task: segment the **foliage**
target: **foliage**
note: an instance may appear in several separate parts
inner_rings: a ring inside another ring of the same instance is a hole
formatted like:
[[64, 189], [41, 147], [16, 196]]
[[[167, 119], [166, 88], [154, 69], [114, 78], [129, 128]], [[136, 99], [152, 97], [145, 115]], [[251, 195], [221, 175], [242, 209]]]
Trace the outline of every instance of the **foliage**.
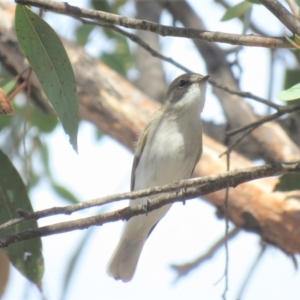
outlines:
[[[27, 195], [26, 188], [22, 181], [22, 180], [17, 171], [6, 155], [0, 150], [0, 159], [1, 163], [0, 174], [0, 220], [1, 224], [19, 216], [15, 208], [25, 211], [29, 213], [33, 211], [30, 201]], [[44, 268], [41, 239], [40, 238], [32, 241], [25, 241], [15, 245], [12, 245], [4, 249], [10, 260], [19, 271], [23, 274], [31, 281], [38, 285], [41, 290], [42, 285], [41, 281], [43, 274]], [[1, 236], [26, 230], [32, 228], [38, 228], [37, 223], [35, 220], [7, 229], [1, 232]]]
[[300, 98], [300, 83], [299, 83], [286, 90], [282, 91], [277, 94], [277, 98], [281, 100], [286, 101], [295, 100]]
[[226, 21], [239, 17], [247, 12], [252, 6], [252, 4], [251, 3], [247, 1], [244, 1], [240, 3], [234, 6], [233, 6], [227, 10], [221, 20], [222, 21]]
[[[128, 40], [124, 36], [103, 27], [102, 31], [105, 35], [110, 45], [113, 45], [112, 50], [107, 51], [100, 50], [99, 57], [103, 62], [123, 76], [126, 76], [128, 71], [133, 67], [133, 57], [130, 49]], [[95, 10], [99, 10], [108, 12], [113, 13], [118, 13], [119, 9], [123, 6], [126, 1], [115, 1], [111, 2], [105, 1], [97, 1], [93, 0], [91, 4]], [[79, 45], [84, 46], [89, 42], [89, 38], [95, 29], [93, 25], [81, 24], [76, 28], [76, 40]]]
[[16, 12], [15, 21], [17, 36], [21, 47], [33, 70], [37, 76], [42, 86], [45, 93], [48, 97], [56, 112], [64, 128], [65, 132], [69, 135], [71, 144], [76, 152], [77, 150], [78, 114], [78, 103], [76, 91], [75, 77], [69, 60], [66, 52], [59, 38], [51, 27], [37, 15], [25, 6], [17, 5]]

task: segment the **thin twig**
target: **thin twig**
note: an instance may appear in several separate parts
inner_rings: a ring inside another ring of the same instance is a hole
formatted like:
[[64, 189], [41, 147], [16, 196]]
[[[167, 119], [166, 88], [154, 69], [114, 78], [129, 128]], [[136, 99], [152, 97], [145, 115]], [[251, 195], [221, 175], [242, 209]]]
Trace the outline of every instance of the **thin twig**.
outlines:
[[161, 59], [172, 64], [182, 70], [188, 73], [193, 73], [192, 71], [179, 63], [170, 58], [163, 55], [151, 47], [140, 38], [136, 35], [128, 32], [114, 25], [101, 22], [94, 21], [88, 20], [81, 18], [75, 18], [80, 21], [84, 24], [99, 26], [103, 27], [108, 28], [117, 32], [124, 36], [128, 37], [130, 40], [136, 43], [151, 54], [153, 56]]
[[[222, 296], [223, 299], [226, 300], [226, 294], [228, 290], [229, 284], [228, 285], [229, 281], [228, 275], [229, 271], [229, 251], [228, 247], [229, 221], [228, 209], [229, 191], [229, 185], [227, 185], [225, 194], [224, 205], [225, 228], [225, 241], [224, 245], [225, 249], [225, 268], [224, 272], [225, 282], [224, 290]], [[230, 169], [230, 152], [227, 152], [226, 157], [226, 161], [227, 171], [231, 170]]]
[[243, 131], [250, 129], [250, 131], [247, 131], [248, 133], [255, 129], [261, 125], [267, 122], [277, 119], [285, 114], [295, 112], [300, 110], [300, 104], [295, 104], [297, 105], [279, 106], [278, 107], [278, 111], [275, 113], [262, 118], [259, 120], [254, 122], [230, 131], [226, 132], [227, 135], [230, 136], [234, 135]]
[[255, 128], [255, 126], [247, 129], [244, 133], [231, 144], [227, 149], [227, 150], [220, 154], [219, 157], [221, 157], [226, 154], [227, 156], [227, 154], [232, 152], [233, 148], [243, 139], [248, 135], [251, 131], [260, 126], [260, 123], [258, 126], [257, 124]]
[[[210, 247], [206, 253], [200, 256], [191, 262], [180, 265], [173, 264], [170, 266], [173, 270], [177, 272], [176, 277], [173, 282], [179, 281], [178, 280], [187, 275], [193, 270], [198, 267], [205, 261], [213, 257], [213, 256], [224, 244], [226, 239], [224, 235], [221, 239], [220, 239]], [[237, 235], [240, 231], [240, 228], [235, 227], [228, 233], [227, 237], [227, 241], [231, 239]]]
[[262, 103], [271, 107], [277, 110], [277, 112], [280, 108], [284, 107], [283, 106], [276, 104], [270, 101], [255, 95], [249, 92], [245, 92], [233, 90], [227, 87], [223, 86], [212, 80], [209, 80], [209, 83], [216, 87], [221, 89], [231, 94], [237, 95], [241, 97], [252, 99], [258, 102]]
[[260, 251], [257, 256], [250, 269], [241, 287], [237, 297], [235, 298], [238, 299], [242, 299], [242, 296], [244, 292], [247, 285], [248, 285], [249, 281], [251, 278], [257, 266], [266, 250], [267, 246], [266, 244], [262, 244], [261, 247]]
[[[170, 58], [163, 55], [151, 47], [135, 34], [132, 34], [114, 25], [108, 24], [102, 22], [92, 21], [81, 18], [75, 18], [80, 21], [84, 24], [99, 26], [111, 29], [127, 37], [131, 40], [136, 43], [151, 54], [153, 56], [161, 59], [172, 64], [182, 70], [188, 73], [193, 73], [193, 71], [187, 68], [181, 64]], [[253, 94], [249, 92], [244, 92], [233, 90], [227, 87], [221, 85], [214, 81], [210, 79], [209, 82], [210, 84], [231, 94], [237, 95], [246, 98], [252, 99], [256, 101], [264, 104], [277, 110], [281, 107], [281, 106]]]
[[273, 13], [275, 17], [276, 17], [294, 34], [296, 34], [300, 36], [300, 21], [283, 6], [279, 1], [275, 0], [260, 0], [260, 1], [269, 11]]
[[232, 34], [220, 32], [213, 32], [188, 28], [175, 27], [162, 25], [150, 21], [134, 19], [105, 12], [82, 8], [70, 5], [66, 2], [59, 2], [47, 0], [15, 0], [16, 3], [26, 5], [30, 5], [54, 12], [79, 18], [86, 18], [103, 22], [110, 24], [122, 26], [128, 28], [148, 31], [156, 33], [164, 37], [169, 36], [188, 38], [199, 39], [211, 42], [217, 42], [235, 45], [253, 46], [257, 47], [274, 48], [289, 48], [287, 49], [295, 48], [292, 44], [286, 41], [285, 38], [274, 38], [251, 35]]

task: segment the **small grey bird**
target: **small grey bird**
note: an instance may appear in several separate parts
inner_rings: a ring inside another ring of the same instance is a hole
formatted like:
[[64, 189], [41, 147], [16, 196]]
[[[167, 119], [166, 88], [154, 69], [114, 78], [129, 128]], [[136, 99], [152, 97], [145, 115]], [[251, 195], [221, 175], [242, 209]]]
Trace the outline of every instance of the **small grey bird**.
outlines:
[[[206, 83], [209, 77], [196, 74], [183, 74], [175, 79], [171, 84], [166, 94], [165, 104], [155, 113], [139, 138], [136, 149], [133, 164], [131, 178], [131, 191], [139, 190], [170, 183], [180, 180], [189, 178], [201, 156], [202, 152], [202, 126], [200, 115], [203, 109], [205, 101]], [[124, 282], [130, 281], [133, 277], [143, 247], [145, 242], [160, 219], [162, 219], [172, 205], [166, 205], [145, 215], [136, 216], [127, 221], [124, 225], [122, 235], [118, 244], [108, 264], [107, 269], [108, 275], [116, 279], [120, 279]], [[147, 200], [146, 197], [134, 200], [130, 200], [129, 205], [145, 204]], [[156, 197], [151, 195], [150, 199]]]

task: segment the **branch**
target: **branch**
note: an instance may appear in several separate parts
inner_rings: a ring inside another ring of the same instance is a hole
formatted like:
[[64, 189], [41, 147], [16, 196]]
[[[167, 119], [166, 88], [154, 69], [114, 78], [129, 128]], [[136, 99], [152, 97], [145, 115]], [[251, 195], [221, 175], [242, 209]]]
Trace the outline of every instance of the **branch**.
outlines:
[[98, 26], [111, 29], [112, 30], [124, 36], [125, 36], [140, 46], [154, 57], [156, 57], [171, 64], [184, 71], [188, 73], [193, 73], [192, 71], [179, 63], [170, 58], [163, 55], [151, 47], [149, 45], [136, 35], [128, 32], [116, 26], [111, 24], [107, 24], [95, 21], [92, 21], [81, 18], [77, 18], [77, 20], [81, 21], [83, 24], [90, 25]]
[[298, 4], [294, 1], [296, 0], [286, 0], [286, 2], [289, 6], [291, 11], [294, 15], [294, 16], [299, 17], [299, 8]]
[[[228, 136], [232, 136], [239, 133], [244, 131], [244, 133], [235, 140], [220, 156], [230, 153], [236, 146], [242, 140], [249, 134], [260, 126], [266, 123], [277, 119], [283, 115], [289, 113], [295, 112], [300, 110], [300, 104], [285, 106], [278, 105], [273, 103], [273, 108], [277, 108], [277, 112], [273, 114], [264, 117], [259, 120], [232, 130], [226, 132], [227, 137]], [[255, 99], [259, 102], [264, 103], [268, 105], [269, 101], [262, 99]]]
[[[63, 41], [73, 66], [79, 90], [80, 117], [90, 122], [102, 132], [111, 136], [132, 151], [136, 137], [145, 125], [150, 116], [158, 109], [159, 105], [147, 97], [127, 81], [98, 60], [91, 57], [84, 52], [82, 48], [68, 41]], [[242, 184], [235, 189], [230, 189], [228, 210], [230, 219], [236, 226], [256, 232], [263, 240], [276, 246], [288, 253], [300, 253], [300, 242], [298, 238], [300, 225], [297, 213], [300, 209], [300, 205], [295, 196], [282, 192], [272, 193], [279, 179], [275, 178], [267, 178]], [[28, 66], [20, 50], [14, 33], [0, 27], [0, 58], [3, 65], [15, 75], [22, 72]], [[224, 159], [219, 159], [219, 154], [224, 151], [225, 147], [203, 134], [203, 150], [202, 159], [195, 169], [194, 176], [204, 176], [222, 173], [227, 168]], [[274, 131], [274, 123], [263, 124], [262, 128], [267, 127], [271, 130], [256, 133], [278, 153], [272, 156], [278, 161], [297, 161], [297, 157], [294, 153], [290, 143], [286, 143], [286, 137], [282, 134], [278, 134], [270, 141], [270, 137]], [[203, 197], [206, 201], [215, 206], [219, 211], [223, 211], [224, 197], [224, 190], [208, 194]], [[254, 164], [234, 152], [231, 155], [231, 169], [247, 168]], [[39, 84], [33, 73], [31, 77], [32, 96], [35, 102], [46, 103]], [[227, 92], [222, 92], [222, 97], [228, 101], [232, 109], [238, 107], [237, 96], [228, 97]], [[243, 110], [235, 118], [241, 117], [244, 121], [243, 125], [252, 121], [248, 113]], [[230, 75], [221, 71], [215, 73], [215, 79], [227, 79]], [[258, 146], [253, 142], [245, 146], [249, 149]], [[232, 88], [236, 86], [223, 81], [223, 85], [227, 85]], [[216, 46], [215, 44], [199, 41], [203, 44]], [[5, 25], [9, 22], [7, 17]]]
[[294, 46], [292, 45], [283, 38], [273, 38], [250, 35], [245, 35], [233, 34], [218, 32], [213, 32], [188, 28], [184, 28], [160, 25], [156, 23], [144, 20], [139, 20], [105, 12], [82, 8], [70, 5], [66, 2], [59, 2], [44, 0], [15, 0], [16, 3], [26, 5], [30, 5], [54, 12], [79, 18], [86, 18], [103, 22], [110, 24], [119, 25], [128, 28], [148, 31], [156, 33], [164, 37], [169, 36], [198, 39], [213, 42], [228, 43], [226, 44], [249, 46], [272, 48], [294, 48]]
[[263, 255], [266, 251], [267, 246], [266, 244], [262, 244], [259, 252], [248, 272], [248, 273], [241, 286], [237, 297], [235, 298], [238, 299], [242, 299], [242, 297], [247, 286], [253, 275], [253, 274], [259, 263], [260, 262]]
[[[122, 220], [128, 220], [132, 217], [142, 214], [146, 214], [167, 204], [189, 200], [199, 196], [218, 191], [228, 187], [235, 187], [241, 184], [252, 180], [271, 176], [287, 174], [300, 172], [300, 163], [276, 163], [262, 166], [249, 168], [241, 170], [236, 170], [215, 175], [181, 181], [181, 182], [134, 192], [118, 194], [65, 207], [56, 207], [34, 213], [28, 214], [20, 220], [21, 218], [14, 220], [14, 225], [32, 219], [37, 219], [57, 214], [69, 214], [75, 211], [90, 207], [97, 206], [128, 198], [133, 199], [155, 195], [162, 193], [168, 193], [153, 199], [148, 199], [145, 205], [139, 205], [131, 206], [101, 215], [78, 219], [78, 220], [63, 222], [51, 225], [7, 235], [0, 238], [0, 248], [6, 247], [12, 244], [22, 241], [50, 235], [88, 228], [95, 225], [99, 226], [107, 223]], [[1, 226], [8, 228], [7, 223]]]
[[[126, 31], [114, 25], [107, 24], [95, 21], [86, 20], [81, 18], [76, 18], [85, 24], [100, 26], [113, 30], [127, 37], [138, 44], [144, 49], [149, 52], [152, 56], [157, 57], [165, 61], [170, 63], [186, 72], [193, 72], [172, 59], [165, 56], [160, 53], [152, 48], [150, 46], [137, 36]], [[257, 96], [249, 92], [244, 92], [231, 89], [225, 86], [219, 84], [213, 80], [209, 80], [210, 84], [231, 94], [241, 96], [239, 97], [249, 98], [273, 108], [279, 111], [283, 106], [279, 105], [267, 100]], [[235, 133], [226, 134], [229, 136], [242, 131], [252, 128], [253, 129], [249, 130], [243, 135], [232, 143], [231, 147], [225, 152], [230, 152], [234, 147], [250, 133], [261, 125], [269, 121], [274, 120], [277, 118], [275, 114], [270, 118], [260, 120], [256, 122], [241, 126], [237, 130], [231, 131]], [[288, 112], [282, 113], [284, 114]]]
[[[163, 55], [151, 47], [149, 45], [136, 35], [128, 32], [114, 25], [107, 24], [95, 21], [86, 20], [81, 18], [76, 18], [84, 24], [103, 27], [108, 28], [128, 38], [140, 46], [154, 57], [156, 57], [171, 64], [184, 71], [188, 73], [193, 73], [193, 71], [189, 69], [177, 62], [171, 58]], [[255, 95], [249, 92], [244, 92], [236, 90], [231, 89], [225, 86], [221, 85], [213, 80], [209, 79], [208, 82], [213, 86], [223, 90], [231, 94], [240, 96], [246, 98], [252, 99], [256, 101], [264, 104], [277, 110], [284, 106], [275, 104], [274, 102], [265, 99]]]
[[[131, 149], [136, 139], [136, 134], [140, 133], [141, 128], [149, 117], [158, 107], [153, 104], [139, 92], [137, 97], [144, 100], [138, 103], [133, 100], [137, 98], [136, 89], [125, 90], [129, 88], [128, 84], [110, 72], [96, 60], [92, 61], [90, 57], [84, 53], [80, 47], [65, 41], [65, 46], [71, 60], [76, 76], [78, 85], [82, 87], [81, 98], [85, 100], [81, 102], [81, 117], [89, 120], [99, 127], [101, 131], [110, 135]], [[239, 146], [239, 151], [243, 154], [245, 148], [247, 153], [254, 153], [251, 157], [260, 158], [263, 150], [269, 161], [296, 161], [298, 156], [298, 149], [289, 139], [284, 131], [277, 124], [269, 123], [267, 128], [263, 125], [257, 134], [251, 134], [252, 140], [245, 140]], [[222, 92], [216, 92], [223, 106], [231, 128], [237, 128], [248, 124], [252, 122], [256, 119], [248, 105], [244, 104], [241, 98], [235, 97], [229, 97], [229, 93], [221, 91], [221, 89], [214, 89]], [[23, 55], [19, 49], [16, 53], [18, 46], [15, 36], [4, 31], [3, 36], [0, 35], [2, 42], [0, 45], [0, 57], [2, 54], [4, 64], [7, 64], [8, 69], [16, 71], [16, 74], [25, 68]], [[226, 61], [220, 60], [223, 54], [221, 50], [217, 51], [212, 50], [217, 47], [216, 44], [204, 42], [200, 40], [196, 40], [202, 45], [206, 45], [207, 51], [214, 57], [210, 60], [218, 63], [210, 68], [210, 73], [216, 81], [223, 82], [223, 86], [229, 86], [231, 91], [239, 89], [234, 83], [230, 69], [224, 68]], [[32, 83], [33, 99], [40, 105], [46, 103], [43, 99], [37, 79], [33, 77], [36, 81]], [[120, 105], [119, 99], [117, 106], [112, 103], [116, 100], [101, 92], [104, 89], [109, 89], [118, 90], [118, 93], [122, 95], [124, 105]], [[128, 110], [125, 105], [137, 107], [144, 113], [127, 118]], [[79, 55], [94, 71], [94, 73], [88, 72], [82, 66], [76, 59]], [[282, 142], [280, 148], [268, 147], [280, 139]], [[103, 72], [109, 72], [111, 80], [107, 81], [106, 77], [102, 76]], [[114, 120], [122, 120], [122, 131]], [[195, 27], [206, 30], [196, 24]], [[269, 143], [265, 143], [266, 139], [267, 135]], [[192, 27], [192, 23], [185, 26]], [[106, 104], [100, 106], [98, 102]], [[261, 147], [256, 147], [258, 142]], [[134, 97], [130, 94], [134, 91]], [[145, 110], [144, 107], [150, 108]], [[220, 70], [219, 66], [223, 66]]]
[[233, 95], [237, 95], [241, 97], [246, 98], [252, 99], [256, 101], [264, 104], [277, 110], [277, 111], [284, 107], [284, 106], [279, 105], [274, 103], [275, 102], [270, 101], [255, 95], [249, 92], [244, 92], [236, 90], [231, 89], [225, 86], [221, 85], [216, 82], [212, 80], [209, 80], [209, 83], [215, 87], [223, 90]]
[[226, 134], [229, 136], [234, 135], [241, 132], [249, 129], [253, 130], [259, 126], [267, 122], [277, 119], [285, 114], [295, 112], [300, 110], [300, 105], [298, 104], [294, 105], [292, 105], [284, 106], [276, 105], [277, 112], [275, 113], [262, 118], [261, 119], [257, 121], [241, 127], [227, 132]]
[[[300, 152], [298, 146], [294, 143], [283, 129], [277, 124], [273, 122], [272, 123], [264, 124], [251, 132], [251, 134], [239, 144], [239, 149], [250, 149], [256, 156], [261, 158], [263, 153], [263, 158], [269, 161], [297, 161], [300, 156]], [[194, 42], [201, 55], [206, 63], [206, 66], [211, 78], [232, 90], [239, 90], [238, 84], [234, 77], [230, 66], [226, 60], [226, 55], [222, 49], [215, 43], [208, 43], [194, 39]], [[229, 94], [220, 89], [215, 88], [211, 89], [218, 98], [222, 106], [224, 113], [229, 125], [230, 129], [244, 126], [257, 120], [257, 117], [253, 110], [253, 108], [240, 97]], [[186, 1], [170, 1], [160, 0], [165, 6], [176, 20], [179, 20], [186, 28], [197, 28], [202, 30], [206, 30], [205, 24]], [[226, 142], [230, 144], [235, 141], [237, 137], [226, 138]], [[280, 147], [274, 147], [274, 144], [278, 144], [279, 139], [281, 142]]]
[[271, 12], [294, 34], [296, 34], [300, 36], [300, 21], [285, 8], [279, 1], [275, 0], [260, 0], [261, 3]]
[[[138, 191], [128, 192], [111, 195], [104, 197], [87, 201], [73, 205], [62, 207], [55, 207], [31, 213], [19, 210], [18, 212], [22, 217], [11, 220], [1, 225], [0, 226], [0, 231], [32, 219], [37, 220], [42, 218], [60, 214], [70, 215], [75, 212], [85, 209], [123, 200], [128, 199], [132, 200], [162, 193], [171, 192], [177, 193], [180, 189], [185, 189], [201, 185], [201, 192], [191, 197], [199, 196], [225, 188], [224, 181], [230, 180], [230, 186], [234, 187], [242, 183], [255, 179], [277, 175], [281, 175], [293, 172], [298, 172], [298, 166], [293, 163], [291, 164], [271, 164], [263, 166], [247, 168], [242, 170], [237, 170], [226, 172], [216, 175], [212, 175], [198, 178], [182, 180], [178, 183], [174, 183], [170, 184]], [[176, 194], [174, 198], [167, 198], [171, 201], [178, 199], [178, 195]], [[215, 190], [211, 190], [212, 186], [214, 186]], [[208, 187], [209, 192], [205, 191]], [[177, 200], [181, 201], [182, 199]]]
[[240, 229], [235, 227], [235, 228], [228, 233], [227, 237], [224, 236], [211, 246], [207, 252], [194, 260], [190, 262], [183, 264], [179, 265], [173, 264], [170, 267], [177, 273], [176, 275], [175, 282], [187, 275], [193, 270], [198, 267], [205, 261], [212, 258], [215, 253], [223, 246], [225, 242], [236, 236], [240, 231]]

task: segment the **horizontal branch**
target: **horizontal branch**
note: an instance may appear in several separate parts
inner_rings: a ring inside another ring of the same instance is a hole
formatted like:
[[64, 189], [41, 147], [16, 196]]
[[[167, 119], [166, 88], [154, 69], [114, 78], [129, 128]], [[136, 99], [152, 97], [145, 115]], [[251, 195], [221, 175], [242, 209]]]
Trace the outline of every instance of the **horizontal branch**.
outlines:
[[242, 183], [261, 178], [277, 175], [300, 172], [300, 163], [275, 163], [261, 166], [226, 172], [216, 175], [186, 180], [168, 185], [148, 189], [134, 192], [118, 194], [84, 202], [76, 205], [63, 207], [56, 207], [33, 213], [26, 214], [13, 225], [32, 219], [37, 219], [58, 214], [69, 214], [82, 209], [105, 204], [124, 199], [134, 199], [164, 193], [153, 199], [148, 199], [145, 205], [138, 205], [128, 207], [100, 215], [54, 224], [7, 235], [0, 238], [0, 248], [6, 247], [12, 244], [22, 241], [50, 235], [83, 229], [96, 225], [98, 226], [107, 223], [122, 220], [127, 220], [134, 216], [142, 214], [146, 214], [167, 204], [188, 200], [203, 195], [221, 190], [227, 187], [235, 187]]
[[103, 22], [110, 24], [122, 26], [128, 28], [149, 31], [164, 36], [168, 36], [188, 38], [206, 40], [204, 41], [225, 43], [235, 45], [252, 46], [270, 48], [294, 48], [294, 46], [292, 45], [283, 38], [274, 38], [251, 35], [232, 34], [220, 32], [213, 32], [188, 28], [175, 27], [160, 25], [160, 24], [144, 20], [139, 20], [105, 12], [82, 8], [68, 4], [67, 2], [59, 2], [47, 0], [15, 0], [16, 3], [26, 5], [30, 5], [54, 12], [79, 18], [86, 18]]

